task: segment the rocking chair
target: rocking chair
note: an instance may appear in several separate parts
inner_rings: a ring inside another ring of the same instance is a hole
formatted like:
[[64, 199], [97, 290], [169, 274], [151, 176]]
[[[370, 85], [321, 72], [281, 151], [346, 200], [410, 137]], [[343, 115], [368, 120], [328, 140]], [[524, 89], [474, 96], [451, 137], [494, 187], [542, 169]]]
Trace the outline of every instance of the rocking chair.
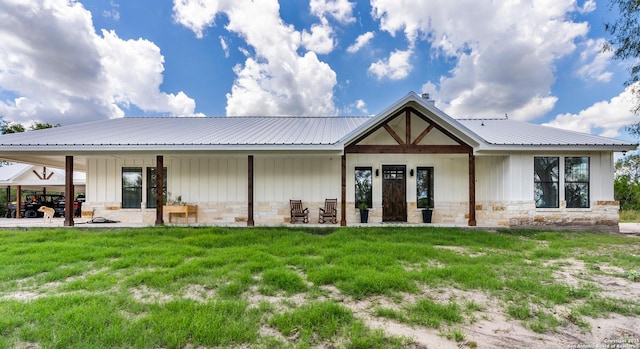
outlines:
[[304, 223], [308, 223], [308, 208], [304, 208], [303, 209], [301, 200], [290, 200], [291, 218], [290, 223], [294, 223], [300, 220]]
[[325, 201], [324, 208], [319, 208], [319, 223], [325, 223], [325, 219], [330, 219], [330, 222], [334, 224], [337, 223], [337, 199], [326, 199]]

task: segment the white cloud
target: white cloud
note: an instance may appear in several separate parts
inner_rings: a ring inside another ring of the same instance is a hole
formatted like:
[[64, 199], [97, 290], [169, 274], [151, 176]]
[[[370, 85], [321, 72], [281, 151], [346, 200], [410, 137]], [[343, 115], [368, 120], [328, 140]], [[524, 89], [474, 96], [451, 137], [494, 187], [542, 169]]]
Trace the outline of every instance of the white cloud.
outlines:
[[251, 53], [247, 49], [243, 47], [239, 47], [238, 50], [246, 57], [250, 57], [251, 55]]
[[112, 10], [107, 10], [103, 11], [103, 17], [107, 18], [111, 18], [117, 21], [120, 19], [120, 12], [114, 9], [110, 9]]
[[111, 18], [116, 21], [119, 21], [120, 17], [120, 12], [118, 11], [119, 5], [119, 4], [113, 1], [110, 1], [110, 3], [111, 9], [103, 11], [103, 17], [107, 18]]
[[368, 115], [369, 113], [367, 107], [367, 105], [365, 101], [361, 99], [359, 99], [355, 101], [342, 108], [341, 113], [346, 113], [350, 114], [354, 112], [354, 110], [356, 110], [364, 115]]
[[577, 69], [576, 74], [584, 80], [589, 81], [609, 82], [613, 76], [612, 72], [606, 70], [609, 66], [613, 55], [612, 51], [603, 52], [602, 48], [606, 41], [605, 39], [600, 39], [596, 40], [590, 39], [583, 43], [584, 48], [580, 55], [580, 61], [581, 66]]
[[352, 3], [347, 0], [309, 0], [310, 12], [320, 18], [324, 18], [329, 15], [336, 19], [339, 22], [345, 24], [354, 22], [355, 20], [352, 14], [355, 3]]
[[104, 40], [97, 39], [96, 44], [100, 53], [102, 66], [107, 73], [105, 77], [109, 89], [108, 94], [112, 96], [113, 102], [126, 105], [133, 104], [146, 111], [167, 111], [174, 115], [187, 115], [192, 114], [195, 108], [195, 102], [181, 91], [177, 95], [161, 93], [158, 88], [162, 82], [162, 76], [164, 59], [160, 53], [160, 49], [153, 43], [143, 39], [122, 41], [113, 31], [102, 30]]
[[361, 99], [357, 99], [352, 105], [353, 107], [363, 113], [368, 114], [367, 106], [365, 101]]
[[[174, 17], [180, 23], [193, 30], [197, 36], [202, 36], [203, 31], [209, 26], [214, 25], [215, 15], [226, 15], [228, 22], [225, 28], [241, 37], [253, 50], [252, 55], [246, 49], [247, 57], [245, 62], [234, 67], [236, 78], [231, 92], [227, 94], [226, 115], [334, 115], [336, 111], [333, 100], [333, 89], [336, 84], [336, 74], [326, 63], [319, 61], [314, 51], [326, 52], [328, 46], [324, 40], [314, 40], [322, 36], [322, 28], [316, 28], [317, 32], [308, 33], [304, 42], [312, 51], [299, 55], [298, 50], [302, 47], [304, 34], [297, 31], [280, 18], [278, 1], [272, 0], [253, 1], [249, 0], [225, 0], [204, 2], [199, 0], [174, 0]], [[328, 13], [337, 18], [347, 18], [340, 14], [346, 12], [322, 10], [319, 6], [317, 12], [320, 16]]]
[[437, 90], [437, 86], [431, 82], [426, 82], [428, 83], [423, 84], [420, 90], [421, 94], [425, 93], [429, 94], [429, 99], [433, 100], [436, 104], [438, 103], [438, 99], [437, 94], [438, 96]]
[[193, 31], [198, 38], [202, 38], [204, 29], [207, 27], [215, 25], [214, 19], [219, 10], [219, 0], [214, 0], [210, 1], [204, 0], [174, 0], [173, 10], [174, 20]]
[[392, 80], [397, 80], [402, 79], [408, 76], [412, 69], [412, 66], [410, 62], [412, 51], [410, 50], [405, 51], [397, 50], [392, 52], [388, 58], [371, 64], [368, 70], [371, 74], [375, 75], [378, 80], [385, 78], [388, 78]]
[[455, 66], [447, 76], [442, 76], [438, 82], [442, 108], [452, 115], [460, 117], [467, 116], [502, 115], [506, 112], [515, 118], [525, 120], [541, 116], [553, 108], [556, 98], [551, 95], [551, 87], [555, 81], [554, 63], [576, 50], [576, 41], [582, 39], [589, 30], [587, 22], [572, 22], [573, 14], [591, 10], [590, 0], [580, 9], [574, 0], [512, 0], [485, 2], [470, 0], [463, 1], [381, 0], [371, 0], [373, 17], [380, 21], [380, 28], [394, 35], [401, 31], [409, 41], [410, 48], [422, 40], [428, 41], [435, 53], [455, 59]]
[[327, 54], [334, 50], [335, 45], [333, 37], [332, 39], [333, 30], [326, 20], [322, 20], [322, 24], [315, 24], [311, 26], [311, 34], [305, 30], [301, 34], [302, 43], [307, 50], [312, 51], [318, 54]]
[[638, 121], [637, 116], [631, 111], [634, 105], [635, 96], [632, 92], [633, 87], [629, 86], [621, 94], [612, 98], [611, 100], [598, 102], [576, 114], [567, 113], [559, 115], [553, 120], [544, 124], [546, 125], [569, 130], [588, 133], [597, 133], [600, 135], [608, 137], [618, 137], [620, 134], [620, 130], [627, 126], [634, 124]]
[[584, 4], [581, 8], [578, 9], [579, 12], [584, 14], [589, 13], [590, 13], [596, 10], [596, 4], [595, 0], [586, 0]]
[[354, 53], [358, 51], [363, 47], [369, 43], [374, 37], [375, 35], [374, 33], [370, 31], [360, 35], [357, 37], [355, 43], [348, 47], [347, 51], [351, 53]]
[[0, 90], [8, 91], [16, 97], [11, 100], [0, 101], [0, 113], [7, 120], [28, 124], [34, 121], [69, 124], [95, 119], [122, 116], [125, 112], [120, 108], [134, 105], [146, 111], [167, 112], [177, 115], [192, 114], [196, 103], [182, 92], [167, 94], [158, 90], [162, 82], [163, 59], [158, 47], [151, 42], [143, 39], [122, 41], [114, 32], [102, 31], [102, 37], [95, 33], [90, 13], [79, 3], [62, 0], [49, 0], [41, 2], [0, 2], [0, 60]]
[[224, 37], [223, 36], [219, 36], [220, 43], [223, 50], [226, 58], [230, 57], [229, 56], [229, 47]]

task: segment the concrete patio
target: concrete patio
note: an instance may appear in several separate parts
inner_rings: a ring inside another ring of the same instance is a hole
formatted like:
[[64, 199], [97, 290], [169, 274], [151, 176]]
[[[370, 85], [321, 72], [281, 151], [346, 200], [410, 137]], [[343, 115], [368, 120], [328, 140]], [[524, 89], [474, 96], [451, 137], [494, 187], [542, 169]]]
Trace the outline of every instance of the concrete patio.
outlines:
[[[56, 218], [52, 219], [51, 223], [46, 222], [41, 218], [23, 218], [19, 219], [11, 218], [0, 218], [0, 229], [17, 229], [40, 228], [60, 228], [64, 227], [64, 218]], [[388, 227], [396, 226], [413, 227], [425, 226], [434, 227], [451, 227], [490, 230], [495, 230], [505, 227], [493, 226], [486, 226], [480, 225], [473, 228], [463, 224], [447, 224], [431, 223], [427, 224], [417, 223], [354, 223], [348, 225], [351, 227], [379, 227], [383, 226]], [[121, 228], [132, 228], [149, 227], [153, 225], [142, 223], [94, 223], [88, 218], [76, 218], [74, 221], [75, 225], [71, 228], [100, 228], [104, 229]], [[627, 235], [640, 236], [640, 223], [620, 223], [619, 226], [621, 234]], [[306, 224], [298, 223], [295, 224], [283, 223], [281, 227], [331, 227], [338, 228], [340, 224], [324, 224], [310, 223]], [[165, 222], [165, 226], [174, 226], [205, 227], [210, 225], [204, 224], [169, 224]], [[223, 225], [226, 227], [246, 227], [246, 223], [240, 221], [239, 223]]]

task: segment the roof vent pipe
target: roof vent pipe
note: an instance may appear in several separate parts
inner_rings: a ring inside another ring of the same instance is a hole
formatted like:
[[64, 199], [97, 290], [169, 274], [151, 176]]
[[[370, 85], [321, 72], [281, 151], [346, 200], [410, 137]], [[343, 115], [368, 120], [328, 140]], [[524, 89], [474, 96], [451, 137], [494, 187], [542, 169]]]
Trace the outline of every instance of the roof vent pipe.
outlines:
[[435, 100], [430, 99], [430, 94], [428, 93], [422, 93], [421, 98], [425, 100], [427, 100], [425, 101], [433, 106], [435, 106]]

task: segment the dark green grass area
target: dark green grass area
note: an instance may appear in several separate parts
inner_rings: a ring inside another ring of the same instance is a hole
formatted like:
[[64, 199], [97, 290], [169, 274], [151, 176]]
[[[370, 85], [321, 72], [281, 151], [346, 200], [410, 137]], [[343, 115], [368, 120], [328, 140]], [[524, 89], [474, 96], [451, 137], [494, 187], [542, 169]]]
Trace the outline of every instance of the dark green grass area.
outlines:
[[249, 309], [246, 302], [221, 301], [205, 303], [183, 300], [169, 302], [165, 304], [136, 304], [123, 296], [79, 295], [64, 295], [42, 298], [32, 301], [26, 306], [21, 302], [12, 301], [1, 303], [0, 310], [4, 314], [10, 314], [14, 323], [5, 323], [7, 317], [0, 321], [0, 331], [3, 337], [18, 337], [20, 341], [39, 343], [46, 347], [61, 348], [79, 348], [156, 347], [181, 348], [193, 342], [206, 346], [213, 346], [248, 343], [257, 341], [260, 316], [262, 312], [258, 309]]
[[321, 342], [338, 338], [346, 342], [345, 348], [403, 348], [408, 344], [406, 339], [386, 337], [381, 331], [374, 331], [366, 329], [361, 320], [356, 320], [350, 310], [332, 302], [313, 302], [292, 311], [273, 316], [269, 324], [276, 328], [284, 335], [288, 337], [296, 337], [297, 348], [311, 347]]
[[[640, 239], [594, 233], [515, 230], [491, 232], [450, 228], [406, 227], [336, 228], [315, 229], [301, 226], [290, 228], [150, 228], [110, 230], [55, 229], [0, 232], [0, 348], [12, 348], [25, 343], [36, 343], [42, 348], [162, 348], [247, 346], [271, 348], [286, 347], [313, 347], [321, 343], [334, 343], [337, 347], [360, 348], [404, 347], [408, 341], [370, 329], [346, 307], [331, 299], [323, 286], [334, 286], [343, 296], [356, 301], [379, 295], [394, 297], [404, 293], [417, 294], [422, 290], [447, 287], [484, 292], [504, 302], [506, 314], [540, 332], [551, 331], [564, 323], [550, 315], [554, 305], [580, 303], [571, 310], [577, 324], [584, 316], [603, 317], [612, 312], [637, 315], [640, 311], [636, 305], [599, 297], [598, 290], [588, 286], [572, 287], [553, 279], [553, 260], [580, 259], [589, 265], [606, 264], [630, 270], [639, 269]], [[374, 315], [413, 325], [436, 328], [464, 323], [468, 316], [481, 308], [465, 309], [463, 300], [438, 303], [426, 297], [411, 304], [402, 304], [397, 310], [378, 308]], [[289, 302], [287, 306], [251, 303], [256, 297], [302, 298], [304, 303]], [[270, 328], [283, 336], [260, 336], [261, 327]], [[199, 295], [186, 295], [196, 285]]]

